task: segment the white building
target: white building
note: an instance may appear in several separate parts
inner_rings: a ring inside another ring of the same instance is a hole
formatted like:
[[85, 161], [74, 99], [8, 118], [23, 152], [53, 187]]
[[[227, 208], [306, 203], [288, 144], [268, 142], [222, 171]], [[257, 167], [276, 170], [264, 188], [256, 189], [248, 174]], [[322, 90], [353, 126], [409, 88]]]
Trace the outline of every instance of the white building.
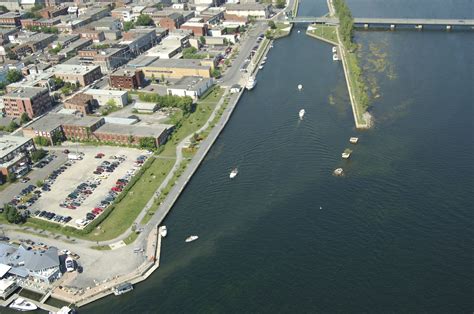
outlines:
[[147, 56], [158, 57], [161, 59], [169, 59], [173, 57], [178, 54], [181, 50], [181, 45], [178, 44], [178, 45], [171, 46], [173, 45], [159, 45], [155, 46], [148, 50], [146, 54]]
[[115, 105], [119, 107], [125, 107], [128, 103], [128, 91], [111, 90], [93, 89], [87, 89], [84, 93], [93, 97], [98, 102], [99, 106], [104, 106], [108, 104], [112, 99], [114, 103], [115, 101]]
[[187, 96], [192, 97], [193, 101], [197, 101], [201, 95], [203, 95], [214, 83], [213, 78], [207, 78], [192, 76], [187, 76], [189, 77], [184, 77], [176, 82], [174, 85], [167, 88], [167, 94], [170, 95], [180, 96], [182, 97]]
[[248, 17], [250, 16], [263, 19], [269, 18], [270, 14], [270, 6], [265, 4], [257, 3], [251, 3], [231, 4], [227, 3], [229, 4], [225, 4], [226, 13], [229, 14], [244, 17]]

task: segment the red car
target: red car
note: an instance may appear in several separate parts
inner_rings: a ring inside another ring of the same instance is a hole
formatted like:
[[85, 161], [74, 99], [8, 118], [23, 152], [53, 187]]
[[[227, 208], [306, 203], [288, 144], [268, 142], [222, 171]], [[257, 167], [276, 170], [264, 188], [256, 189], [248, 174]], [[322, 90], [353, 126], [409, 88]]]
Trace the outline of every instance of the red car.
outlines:
[[70, 209], [75, 209], [77, 208], [73, 205], [68, 205], [67, 208]]
[[122, 188], [115, 186], [117, 187], [112, 187], [111, 190], [117, 192], [121, 192], [122, 190]]

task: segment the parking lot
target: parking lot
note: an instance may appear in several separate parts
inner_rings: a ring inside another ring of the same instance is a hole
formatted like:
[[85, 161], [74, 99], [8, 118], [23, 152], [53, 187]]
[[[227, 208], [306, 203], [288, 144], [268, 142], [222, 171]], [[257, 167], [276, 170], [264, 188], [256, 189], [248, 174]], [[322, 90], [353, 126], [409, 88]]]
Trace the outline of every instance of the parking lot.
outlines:
[[[41, 197], [30, 209], [31, 215], [37, 218], [65, 223], [64, 219], [59, 221], [55, 218], [62, 217], [69, 217], [67, 224], [76, 227], [82, 227], [86, 225], [88, 220], [92, 220], [98, 215], [115, 199], [144, 161], [147, 152], [136, 149], [117, 147], [80, 147], [81, 160], [72, 160], [65, 164], [62, 170], [50, 179], [46, 181], [46, 185], [43, 189]], [[48, 212], [57, 216], [48, 219], [48, 214], [40, 212]], [[138, 163], [139, 155], [143, 161]], [[78, 224], [79, 219], [83, 223]], [[91, 215], [92, 210], [96, 213]], [[107, 202], [103, 201], [108, 198]]]

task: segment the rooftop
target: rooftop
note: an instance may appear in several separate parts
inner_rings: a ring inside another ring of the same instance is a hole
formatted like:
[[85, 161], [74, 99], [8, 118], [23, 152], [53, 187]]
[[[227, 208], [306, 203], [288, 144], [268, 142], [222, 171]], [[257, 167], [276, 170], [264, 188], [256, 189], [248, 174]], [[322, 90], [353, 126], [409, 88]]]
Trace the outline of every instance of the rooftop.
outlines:
[[31, 139], [25, 137], [8, 135], [0, 135], [0, 157], [5, 156], [9, 154], [19, 147], [27, 143]]
[[144, 137], [150, 136], [151, 137], [159, 137], [164, 132], [168, 129], [172, 127], [171, 125], [167, 125], [161, 124], [150, 126], [125, 125], [122, 124], [106, 123], [95, 132], [102, 133], [113, 134], [128, 135]]
[[200, 60], [190, 59], [159, 59], [148, 65], [150, 67], [158, 67], [179, 68], [189, 68], [204, 69], [208, 69], [211, 67], [202, 65]]
[[71, 74], [84, 75], [96, 69], [96, 68], [100, 68], [100, 66], [86, 66], [71, 64], [59, 64], [54, 67], [54, 71], [55, 73], [66, 74]]
[[132, 68], [121, 68], [111, 74], [111, 76], [125, 76], [130, 77], [134, 76], [137, 70], [138, 69]]
[[114, 90], [96, 89], [89, 89], [83, 92], [87, 95], [106, 96], [122, 96], [128, 93], [127, 91]]
[[3, 97], [14, 98], [32, 98], [38, 94], [48, 90], [46, 88], [38, 87], [21, 87], [17, 89], [10, 92]]
[[49, 131], [53, 130], [62, 125], [74, 125], [79, 126], [90, 127], [98, 122], [103, 118], [88, 116], [80, 117], [72, 115], [64, 114], [50, 113], [30, 124], [26, 129], [32, 130], [45, 131]]
[[199, 84], [211, 81], [212, 80], [208, 78], [204, 78], [197, 76], [185, 76], [187, 77], [183, 77], [177, 81], [175, 81], [177, 82], [168, 88], [175, 89], [180, 89], [193, 90], [197, 89]]

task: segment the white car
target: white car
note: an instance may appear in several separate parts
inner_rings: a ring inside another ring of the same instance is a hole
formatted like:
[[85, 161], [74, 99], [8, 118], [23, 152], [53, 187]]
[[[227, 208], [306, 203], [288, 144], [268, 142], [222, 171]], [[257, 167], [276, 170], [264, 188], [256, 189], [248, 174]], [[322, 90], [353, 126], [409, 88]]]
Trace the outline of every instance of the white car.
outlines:
[[67, 257], [65, 261], [65, 264], [67, 272], [71, 272], [75, 270], [74, 261], [71, 257]]

